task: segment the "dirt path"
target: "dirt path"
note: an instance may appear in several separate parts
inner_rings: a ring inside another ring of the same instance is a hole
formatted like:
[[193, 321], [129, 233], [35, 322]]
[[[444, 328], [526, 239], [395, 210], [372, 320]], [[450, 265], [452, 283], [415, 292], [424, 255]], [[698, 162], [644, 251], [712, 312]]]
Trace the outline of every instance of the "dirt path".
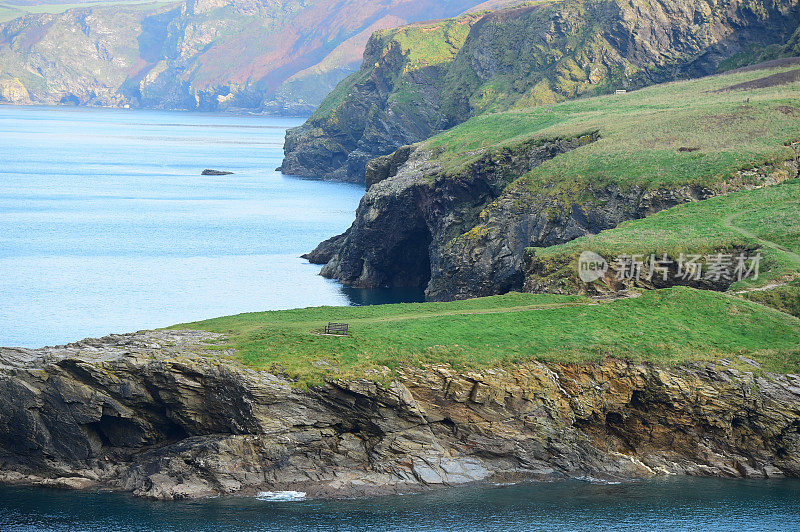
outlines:
[[[765, 247], [772, 249], [781, 253], [789, 259], [800, 268], [800, 255], [775, 242], [764, 239], [749, 231], [738, 226], [734, 225], [733, 221], [736, 217], [741, 216], [741, 213], [735, 213], [725, 218], [723, 224], [728, 228], [746, 237], [757, 241]], [[735, 294], [740, 294], [758, 291], [764, 291], [783, 286], [788, 285], [791, 280], [786, 282], [772, 283], [765, 286], [755, 288], [751, 288], [735, 292]]]
[[749, 231], [733, 224], [733, 221], [736, 217], [741, 216], [741, 213], [735, 213], [725, 218], [723, 223], [726, 227], [747, 237], [758, 241], [766, 247], [780, 252], [787, 256], [793, 262], [800, 267], [800, 255], [786, 248], [775, 242], [764, 239]]

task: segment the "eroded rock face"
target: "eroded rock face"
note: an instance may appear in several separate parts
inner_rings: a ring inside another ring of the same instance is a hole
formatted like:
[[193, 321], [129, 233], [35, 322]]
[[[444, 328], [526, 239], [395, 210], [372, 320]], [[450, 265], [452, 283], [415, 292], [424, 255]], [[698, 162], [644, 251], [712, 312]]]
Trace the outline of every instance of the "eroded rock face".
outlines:
[[[400, 160], [407, 159], [397, 168], [395, 155], [374, 162], [375, 172], [385, 174], [367, 191], [357, 211], [355, 222], [345, 234], [326, 241], [307, 257], [319, 262], [326, 262], [321, 275], [339, 280], [346, 284], [362, 288], [387, 287], [428, 287], [427, 295], [434, 299], [445, 299], [451, 296], [452, 274], [444, 267], [455, 240], [481, 222], [482, 211], [500, 196], [511, 181], [550, 158], [590, 142], [597, 138], [595, 134], [569, 139], [555, 139], [530, 141], [516, 147], [486, 154], [460, 171], [443, 173], [436, 163], [430, 161], [430, 154], [421, 149], [414, 150], [408, 155], [402, 154]], [[502, 293], [522, 284], [519, 267], [515, 264], [514, 271], [483, 269], [486, 288], [482, 291], [473, 283], [464, 291], [464, 295], [485, 295], [489, 293]], [[485, 265], [470, 262], [464, 266], [476, 272]], [[519, 251], [520, 265], [524, 243]]]
[[303, 490], [314, 496], [353, 496], [449, 486], [470, 482], [591, 475], [603, 478], [628, 478], [671, 473], [744, 477], [800, 476], [800, 377], [738, 370], [727, 362], [666, 368], [617, 360], [585, 365], [531, 362], [511, 368], [462, 373], [447, 367], [403, 368], [388, 387], [368, 381], [333, 382], [311, 389], [298, 388], [281, 376], [245, 368], [207, 353], [209, 332], [171, 331], [109, 337], [58, 348], [35, 350], [0, 349], [0, 472], [1, 481], [78, 489], [109, 487], [143, 496], [170, 499], [225, 494], [250, 494], [265, 490]]

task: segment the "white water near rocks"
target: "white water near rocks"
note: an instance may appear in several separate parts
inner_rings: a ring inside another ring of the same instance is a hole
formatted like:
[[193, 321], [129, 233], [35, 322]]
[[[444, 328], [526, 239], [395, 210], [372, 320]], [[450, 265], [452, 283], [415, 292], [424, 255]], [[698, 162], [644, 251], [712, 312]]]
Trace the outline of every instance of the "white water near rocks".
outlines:
[[294, 491], [269, 491], [265, 492], [261, 492], [256, 495], [256, 499], [263, 501], [274, 502], [283, 502], [300, 501], [305, 500], [307, 495], [306, 492]]
[[460, 488], [417, 495], [380, 497], [368, 499], [328, 501], [317, 500], [267, 501], [251, 498], [221, 497], [203, 500], [166, 502], [137, 499], [125, 494], [72, 492], [54, 490], [0, 487], [0, 529], [17, 532], [66, 531], [221, 531], [388, 531], [471, 532], [537, 530], [560, 531], [588, 531], [609, 530], [732, 531], [795, 530], [800, 519], [800, 480], [746, 480], [668, 477], [612, 485], [575, 481], [529, 483], [500, 487], [491, 486]]

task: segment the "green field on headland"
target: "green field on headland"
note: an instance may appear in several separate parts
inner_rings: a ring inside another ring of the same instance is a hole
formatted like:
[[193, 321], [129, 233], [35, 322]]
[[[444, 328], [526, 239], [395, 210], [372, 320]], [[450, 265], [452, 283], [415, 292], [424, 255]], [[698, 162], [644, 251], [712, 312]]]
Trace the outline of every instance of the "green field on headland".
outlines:
[[[794, 152], [787, 144], [800, 139], [800, 69], [796, 63], [788, 66], [739, 72], [653, 86], [625, 94], [573, 100], [552, 105], [478, 116], [421, 144], [432, 151], [436, 162], [454, 173], [489, 151], [500, 151], [533, 139], [569, 138], [592, 132], [599, 132], [599, 141], [551, 159], [522, 177], [520, 181], [535, 190], [550, 184], [578, 193], [589, 184], [595, 189], [605, 184], [627, 187], [638, 185], [652, 189], [693, 184], [713, 187], [741, 171], [794, 158]], [[724, 91], [733, 85], [765, 79], [775, 74], [788, 72], [792, 81], [775, 85], [775, 80], [763, 82], [768, 86]]]
[[[281, 371], [304, 382], [318, 382], [325, 378], [376, 377], [400, 364], [446, 363], [465, 368], [482, 368], [513, 364], [533, 359], [569, 362], [595, 361], [608, 356], [670, 364], [745, 355], [761, 363], [766, 371], [795, 371], [800, 358], [800, 320], [770, 308], [724, 294], [680, 287], [647, 292], [639, 297], [602, 303], [575, 296], [513, 294], [449, 303], [426, 303], [363, 307], [328, 307], [245, 314], [174, 326], [223, 333], [228, 340], [219, 348], [235, 348], [238, 360], [251, 367]], [[352, 333], [345, 338], [321, 334], [327, 321], [348, 322]]]

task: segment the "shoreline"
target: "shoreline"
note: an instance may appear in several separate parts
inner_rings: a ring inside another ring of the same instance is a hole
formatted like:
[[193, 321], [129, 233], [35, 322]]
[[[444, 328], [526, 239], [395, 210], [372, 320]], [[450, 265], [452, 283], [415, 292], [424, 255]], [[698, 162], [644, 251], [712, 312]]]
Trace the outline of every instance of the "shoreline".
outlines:
[[791, 429], [800, 421], [800, 376], [739, 370], [720, 361], [667, 366], [613, 359], [581, 364], [530, 361], [508, 368], [461, 372], [445, 365], [398, 368], [398, 377], [385, 384], [367, 380], [337, 380], [304, 389], [279, 375], [242, 366], [225, 350], [213, 349], [221, 336], [199, 330], [145, 331], [81, 342], [62, 349], [22, 350], [0, 349], [0, 386], [8, 400], [0, 409], [0, 461], [6, 482], [47, 484], [75, 489], [108, 488], [147, 498], [170, 500], [274, 491], [305, 491], [310, 498], [362, 497], [515, 480], [567, 478], [585, 476], [618, 480], [671, 475], [771, 478], [800, 476], [800, 452]]

